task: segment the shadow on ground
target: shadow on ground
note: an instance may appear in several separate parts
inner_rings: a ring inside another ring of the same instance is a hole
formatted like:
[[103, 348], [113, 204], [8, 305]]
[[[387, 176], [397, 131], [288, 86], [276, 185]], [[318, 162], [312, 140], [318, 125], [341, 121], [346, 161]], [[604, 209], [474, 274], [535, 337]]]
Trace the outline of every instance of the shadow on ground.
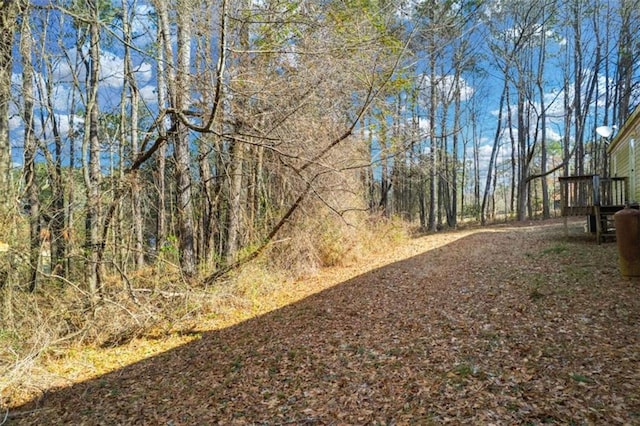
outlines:
[[384, 424], [499, 423], [640, 422], [638, 355], [640, 351], [638, 287], [618, 278], [615, 265], [615, 246], [597, 246], [572, 226], [570, 238], [562, 237], [562, 225], [510, 228], [477, 233], [421, 255], [372, 271], [281, 309], [223, 330], [205, 333], [198, 340], [86, 382], [49, 393], [10, 412], [9, 424]]

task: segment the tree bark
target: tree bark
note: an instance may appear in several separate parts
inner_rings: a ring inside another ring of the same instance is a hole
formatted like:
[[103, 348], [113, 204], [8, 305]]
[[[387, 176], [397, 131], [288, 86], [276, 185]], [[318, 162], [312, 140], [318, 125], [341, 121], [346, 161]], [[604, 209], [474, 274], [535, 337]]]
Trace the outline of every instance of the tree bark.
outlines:
[[85, 277], [91, 296], [95, 298], [99, 296], [101, 283], [99, 256], [98, 252], [102, 249], [99, 230], [100, 220], [100, 192], [99, 187], [101, 179], [100, 160], [99, 118], [98, 93], [100, 66], [100, 36], [98, 4], [94, 0], [87, 2], [90, 13], [91, 21], [89, 25], [89, 56], [86, 61], [88, 79], [87, 84], [87, 118], [85, 124], [85, 135], [83, 139], [83, 167], [86, 192], [85, 247], [86, 254]]
[[[155, 242], [155, 254], [159, 255], [167, 239], [166, 199], [167, 195], [166, 184], [166, 143], [162, 143], [155, 155], [155, 171], [154, 176], [156, 185], [157, 203], [156, 229]], [[167, 45], [170, 48], [171, 39], [168, 30], [166, 11], [162, 9], [158, 9], [161, 14], [159, 17], [159, 23], [157, 31], [157, 37], [160, 48], [158, 50], [158, 59], [156, 62], [157, 86], [157, 95], [159, 110], [162, 111], [166, 109], [168, 105], [166, 76], [168, 72], [166, 65], [167, 57]], [[160, 125], [158, 131], [161, 138], [166, 138], [166, 131], [164, 126]]]
[[29, 209], [30, 252], [29, 259], [30, 268], [29, 289], [32, 292], [36, 291], [41, 244], [40, 209], [38, 180], [36, 172], [36, 159], [37, 145], [34, 133], [34, 72], [32, 62], [32, 56], [33, 42], [29, 19], [26, 17], [22, 20], [20, 44], [20, 54], [22, 61], [22, 80], [23, 112], [22, 116], [24, 124], [24, 155], [23, 176], [25, 191], [27, 197]]
[[541, 128], [540, 139], [540, 156], [541, 174], [546, 177], [541, 179], [542, 201], [542, 216], [544, 220], [550, 218], [550, 203], [547, 176], [546, 178], [548, 157], [547, 152], [547, 131], [547, 120], [545, 96], [544, 84], [544, 80], [546, 41], [546, 34], [542, 30], [541, 37], [541, 44], [539, 49], [538, 62], [537, 83], [540, 106], [540, 115], [539, 119]]
[[234, 263], [239, 244], [239, 235], [240, 225], [242, 218], [242, 193], [244, 153], [244, 148], [243, 144], [237, 141], [232, 142], [230, 157], [231, 157], [229, 195], [227, 230], [225, 257], [228, 264]]
[[[177, 4], [177, 44], [176, 73], [169, 67], [164, 69], [168, 72], [165, 76], [171, 110], [172, 130], [170, 137], [173, 144], [175, 167], [176, 197], [176, 213], [178, 226], [180, 259], [181, 270], [185, 277], [190, 278], [194, 277], [196, 273], [195, 230], [194, 226], [191, 167], [189, 144], [189, 129], [180, 117], [187, 105], [191, 91], [190, 80], [191, 48], [191, 16], [193, 12], [191, 0], [179, 0]], [[159, 24], [162, 28], [162, 39], [165, 61], [174, 62], [169, 16], [166, 2], [159, 0], [155, 2], [158, 14]]]
[[[14, 37], [16, 29], [16, 22], [19, 11], [19, 0], [6, 0], [0, 3], [0, 188], [8, 188], [8, 185], [11, 166], [11, 148], [9, 136], [9, 103], [11, 96], [12, 50], [14, 43]], [[7, 191], [1, 191], [0, 197], [0, 201], [5, 201], [8, 195]]]
[[[434, 54], [430, 54], [430, 61], [429, 98], [429, 137], [430, 141], [429, 168], [429, 195], [428, 218], [428, 230], [434, 232], [437, 230], [437, 171], [438, 163], [437, 158], [438, 152], [437, 148], [436, 127], [437, 96], [436, 83], [436, 62]], [[436, 51], [435, 42], [431, 40], [431, 45], [434, 52]]]
[[[129, 93], [130, 110], [129, 129], [128, 135], [131, 143], [131, 154], [132, 158], [136, 158], [139, 153], [139, 134], [138, 130], [139, 116], [139, 107], [140, 97], [134, 73], [130, 50], [132, 43], [131, 25], [128, 6], [126, 1], [122, 3], [124, 46], [124, 70], [126, 86]], [[145, 263], [144, 254], [144, 239], [143, 232], [144, 230], [142, 212], [140, 182], [136, 172], [129, 179], [131, 191], [131, 209], [133, 226], [134, 248], [133, 258], [136, 269], [142, 269]], [[122, 130], [123, 134], [126, 130], [126, 121], [122, 121]], [[126, 117], [126, 108], [123, 108], [122, 118]], [[123, 145], [127, 138], [122, 138], [121, 142]], [[134, 1], [133, 10], [135, 11], [136, 4]]]
[[486, 213], [489, 201], [489, 196], [491, 191], [493, 172], [494, 174], [495, 163], [499, 147], [499, 144], [502, 131], [502, 120], [504, 103], [507, 93], [508, 81], [505, 79], [503, 88], [499, 103], [495, 134], [491, 153], [488, 166], [487, 175], [480, 214], [481, 218], [481, 224], [486, 225]]
[[[183, 274], [189, 278], [195, 276], [197, 260], [195, 250], [195, 237], [190, 150], [189, 131], [188, 127], [174, 114], [174, 122], [176, 129], [174, 135], [174, 157], [176, 166], [177, 200], [177, 212], [180, 237], [180, 261]], [[178, 29], [177, 38], [177, 75], [173, 94], [175, 110], [181, 113], [187, 106], [189, 99], [191, 85], [190, 76], [191, 52], [191, 16], [193, 12], [191, 0], [183, 0], [178, 2], [177, 25]]]
[[637, 42], [638, 30], [640, 30], [637, 1], [622, 0], [620, 6], [620, 32], [618, 40], [618, 54], [616, 70], [616, 80], [617, 100], [616, 104], [617, 116], [617, 125], [621, 128], [630, 113], [631, 101], [633, 90], [634, 63], [636, 63], [640, 49]]

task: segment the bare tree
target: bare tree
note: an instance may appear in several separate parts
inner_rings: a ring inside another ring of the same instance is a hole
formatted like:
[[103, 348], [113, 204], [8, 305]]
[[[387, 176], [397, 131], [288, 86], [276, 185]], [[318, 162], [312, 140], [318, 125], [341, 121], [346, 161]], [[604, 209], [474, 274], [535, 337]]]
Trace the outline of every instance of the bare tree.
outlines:
[[[156, 203], [155, 252], [160, 253], [167, 241], [167, 203], [166, 172], [166, 143], [162, 142], [159, 146], [155, 155], [154, 180], [157, 194]], [[158, 107], [161, 111], [168, 108], [168, 90], [166, 76], [169, 71], [167, 63], [166, 55], [171, 54], [170, 45], [171, 41], [167, 23], [168, 17], [164, 8], [160, 7], [159, 19], [157, 21], [157, 38], [159, 47], [157, 51], [156, 70], [156, 80]], [[163, 122], [158, 127], [158, 135], [163, 141], [167, 139], [166, 130]], [[165, 116], [161, 113], [160, 118]]]
[[41, 243], [39, 185], [39, 180], [36, 173], [36, 163], [37, 145], [34, 128], [34, 71], [32, 62], [33, 38], [28, 11], [22, 11], [26, 13], [22, 20], [20, 31], [20, 50], [22, 70], [22, 96], [23, 100], [22, 117], [24, 124], [24, 153], [23, 176], [25, 192], [28, 205], [29, 218], [30, 252], [29, 258], [30, 270], [29, 288], [31, 292], [36, 291]]
[[172, 124], [169, 136], [172, 142], [175, 165], [176, 195], [176, 212], [179, 230], [179, 239], [180, 261], [182, 271], [186, 277], [193, 277], [196, 272], [196, 264], [194, 218], [192, 193], [191, 166], [189, 144], [189, 129], [181, 117], [188, 107], [190, 91], [191, 41], [191, 24], [193, 11], [193, 4], [188, 0], [180, 0], [175, 4], [176, 10], [177, 46], [174, 54], [170, 32], [170, 23], [167, 2], [159, 1], [155, 3], [158, 13], [158, 19], [162, 34], [162, 47], [165, 60], [170, 66], [164, 68], [170, 109], [170, 116]]
[[103, 242], [100, 238], [101, 211], [100, 204], [100, 184], [101, 180], [99, 118], [98, 92], [99, 88], [100, 64], [100, 8], [95, 0], [89, 0], [87, 5], [89, 40], [89, 48], [88, 57], [84, 59], [86, 70], [86, 106], [87, 114], [82, 145], [83, 157], [83, 171], [86, 199], [85, 244], [87, 255], [85, 271], [85, 278], [92, 296], [98, 296], [101, 289], [101, 266], [99, 262], [99, 251]]
[[637, 41], [637, 36], [640, 30], [640, 2], [637, 0], [621, 0], [619, 9], [620, 17], [620, 31], [617, 43], [616, 75], [615, 79], [616, 85], [616, 98], [614, 115], [617, 126], [622, 126], [624, 122], [631, 112], [633, 106], [631, 102], [633, 92], [637, 87], [638, 83], [634, 83], [634, 77], [637, 77], [637, 61], [640, 56], [640, 48]]
[[[124, 146], [129, 139], [132, 159], [139, 155], [139, 133], [138, 128], [140, 121], [139, 117], [140, 97], [131, 57], [131, 47], [133, 45], [130, 10], [127, 1], [122, 1], [122, 11], [124, 58], [124, 74], [125, 82], [122, 93], [120, 125], [120, 146]], [[128, 180], [131, 189], [131, 217], [133, 226], [134, 246], [133, 256], [135, 267], [140, 270], [145, 263], [144, 254], [143, 220], [142, 213], [140, 180], [135, 172]], [[129, 108], [127, 112], [125, 95], [128, 91]], [[132, 7], [134, 11], [137, 4], [134, 0]]]
[[[11, 98], [11, 78], [13, 59], [12, 51], [14, 44], [14, 37], [16, 29], [16, 20], [19, 12], [20, 0], [8, 0], [0, 2], [0, 186], [6, 188], [8, 183], [11, 164], [11, 147], [9, 137], [9, 105]], [[0, 196], [4, 197], [6, 193]]]
[[485, 188], [483, 193], [481, 209], [480, 210], [481, 224], [486, 224], [487, 217], [486, 214], [488, 209], [492, 184], [493, 182], [495, 185], [494, 173], [496, 172], [495, 165], [500, 145], [500, 141], [502, 136], [503, 114], [504, 105], [508, 92], [507, 88], [509, 84], [505, 78], [504, 84], [499, 103], [496, 129], [487, 171], [487, 177], [485, 183]]

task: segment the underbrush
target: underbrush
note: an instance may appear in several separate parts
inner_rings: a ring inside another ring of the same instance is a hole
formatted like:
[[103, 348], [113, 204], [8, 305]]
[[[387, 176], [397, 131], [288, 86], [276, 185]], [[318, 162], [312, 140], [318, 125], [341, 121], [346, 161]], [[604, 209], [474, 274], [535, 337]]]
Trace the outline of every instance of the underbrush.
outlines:
[[14, 406], [53, 387], [65, 383], [60, 377], [75, 376], [69, 371], [55, 371], [51, 366], [74, 351], [97, 350], [119, 347], [135, 340], [157, 340], [227, 326], [291, 303], [309, 294], [307, 290], [296, 285], [300, 278], [312, 276], [323, 268], [349, 266], [371, 255], [390, 251], [408, 239], [408, 227], [399, 220], [372, 218], [355, 225], [339, 220], [329, 220], [326, 216], [306, 220], [293, 225], [284, 233], [287, 237], [274, 242], [262, 256], [208, 287], [184, 281], [175, 266], [165, 264], [152, 266], [124, 277], [107, 277], [100, 298], [91, 297], [83, 286], [72, 280], [62, 280], [43, 274], [36, 292], [29, 293], [19, 278], [27, 274], [26, 267], [13, 271], [15, 280], [0, 288], [0, 407]]
[[313, 218], [309, 217], [293, 226], [287, 233], [292, 237], [272, 246], [268, 256], [270, 266], [277, 270], [283, 271], [292, 277], [312, 275], [322, 268], [348, 266], [357, 262], [369, 254], [382, 252], [396, 246], [411, 236], [410, 226], [397, 217], [387, 218], [379, 216], [374, 216], [354, 222], [332, 219], [325, 216], [318, 216]]

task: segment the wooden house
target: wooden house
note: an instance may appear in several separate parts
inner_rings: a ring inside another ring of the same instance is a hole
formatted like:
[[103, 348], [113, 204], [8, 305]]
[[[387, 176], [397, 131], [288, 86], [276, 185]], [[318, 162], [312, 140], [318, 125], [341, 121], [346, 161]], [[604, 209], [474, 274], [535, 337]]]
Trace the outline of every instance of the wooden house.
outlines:
[[609, 159], [609, 176], [591, 175], [560, 177], [561, 209], [561, 215], [566, 217], [587, 215], [590, 230], [596, 234], [596, 239], [599, 244], [606, 236], [615, 236], [615, 229], [613, 225], [613, 215], [627, 205], [632, 206], [637, 206], [640, 199], [640, 170], [635, 166], [640, 166], [640, 146], [636, 147], [640, 142], [640, 104], [610, 142], [607, 151]]
[[640, 144], [640, 105], [639, 105], [614, 137], [609, 146], [608, 150], [610, 165], [610, 175], [628, 177], [629, 191], [629, 204], [637, 204], [640, 199], [640, 169], [636, 166], [640, 166], [640, 146], [635, 146]]

